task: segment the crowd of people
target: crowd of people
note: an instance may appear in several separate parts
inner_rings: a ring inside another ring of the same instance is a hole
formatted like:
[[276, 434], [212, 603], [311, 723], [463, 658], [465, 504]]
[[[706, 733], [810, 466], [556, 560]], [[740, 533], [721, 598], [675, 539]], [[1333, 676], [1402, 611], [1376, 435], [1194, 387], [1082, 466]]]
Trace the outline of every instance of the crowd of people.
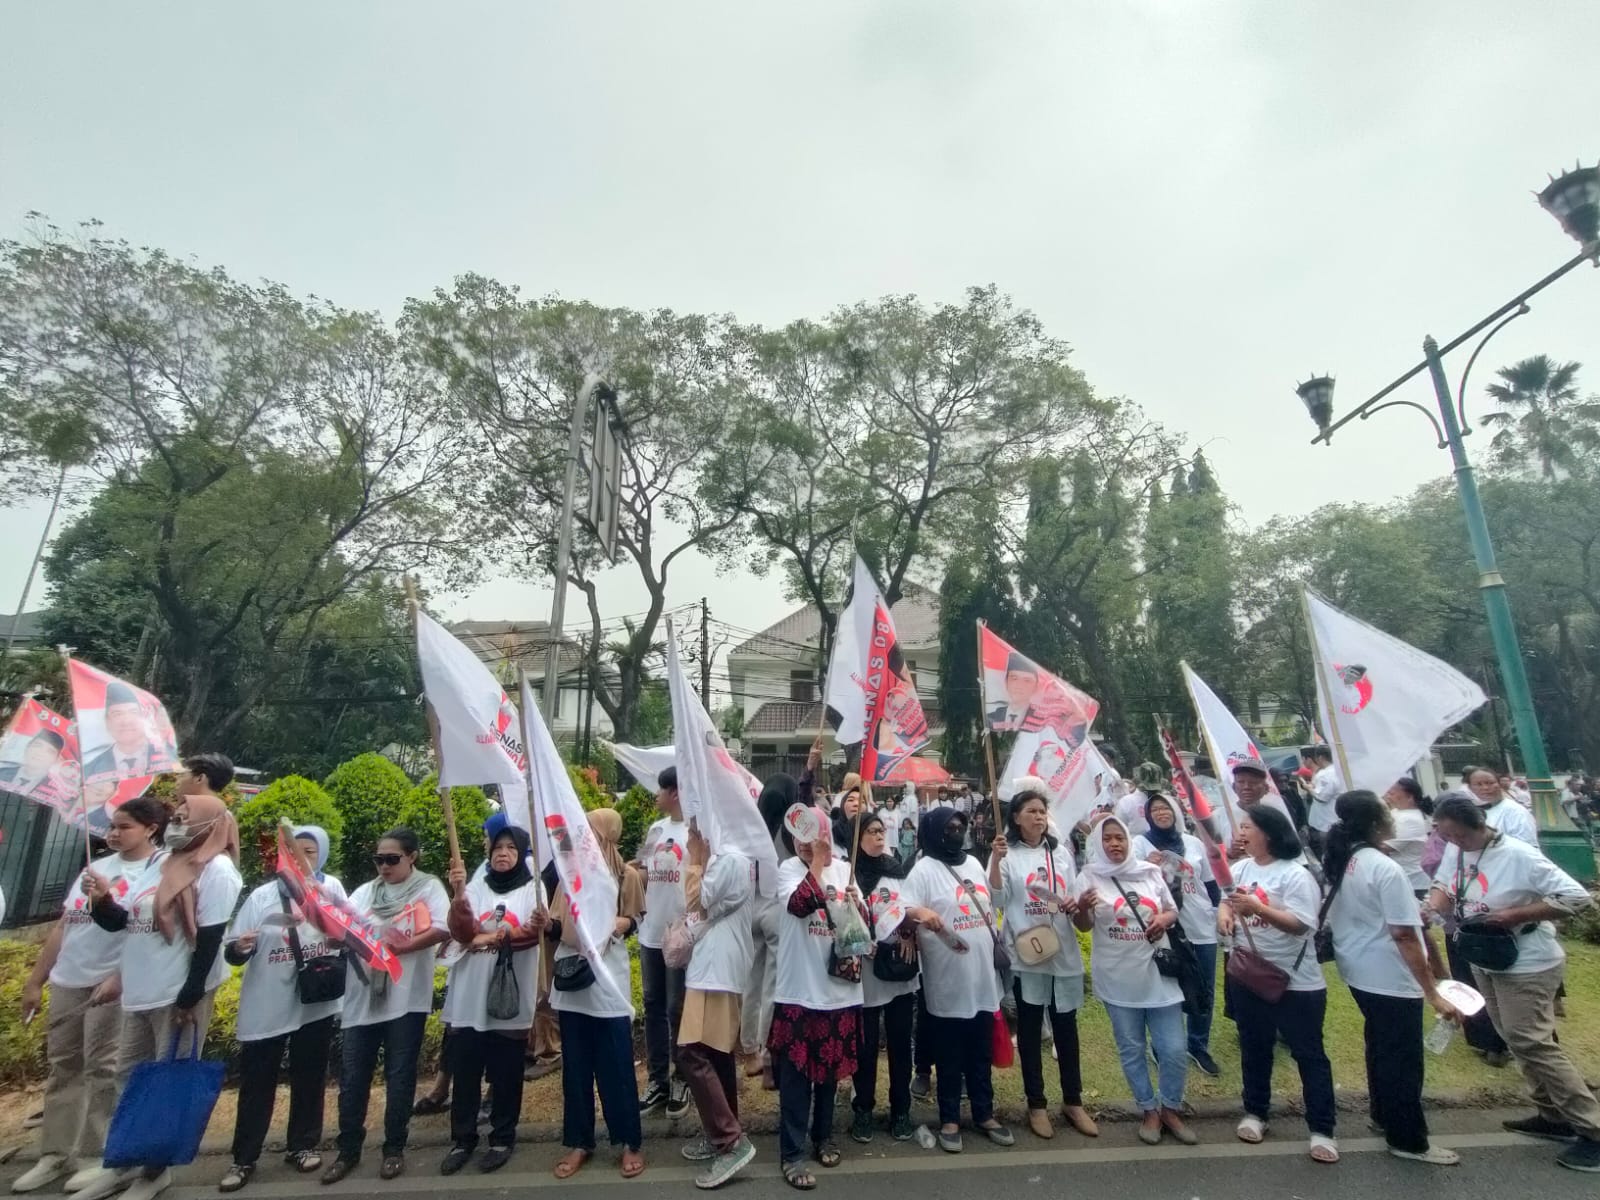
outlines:
[[[970, 792], [875, 805], [871, 787], [848, 775], [837, 794], [818, 787], [819, 743], [802, 778], [773, 776], [757, 801], [779, 861], [776, 880], [684, 819], [675, 770], [657, 780], [660, 815], [630, 863], [619, 850], [623, 819], [611, 808], [587, 814], [618, 899], [610, 940], [591, 962], [554, 868], [534, 865], [529, 833], [496, 814], [484, 828], [484, 864], [437, 879], [418, 869], [417, 836], [395, 828], [371, 847], [376, 878], [348, 896], [327, 870], [328, 836], [313, 826], [292, 833], [324, 896], [347, 903], [398, 960], [398, 974], [362, 969], [294, 913], [287, 887], [272, 878], [241, 898], [236, 825], [220, 797], [232, 765], [215, 754], [188, 759], [173, 810], [142, 798], [116, 810], [105, 855], [82, 874], [23, 991], [24, 1010], [38, 1011], [49, 983], [48, 1082], [39, 1160], [12, 1188], [31, 1193], [58, 1182], [82, 1200], [153, 1200], [171, 1181], [166, 1169], [114, 1170], [100, 1159], [117, 1091], [136, 1064], [203, 1041], [226, 967], [239, 968], [239, 1103], [224, 1194], [247, 1187], [262, 1155], [285, 1062], [290, 1090], [285, 1165], [336, 1184], [361, 1166], [378, 1063], [386, 1090], [379, 1178], [402, 1175], [413, 1113], [449, 1112], [450, 1143], [439, 1172], [500, 1170], [514, 1154], [526, 1076], [562, 1072], [561, 1180], [577, 1175], [597, 1153], [596, 1101], [625, 1179], [645, 1171], [643, 1117], [697, 1114], [700, 1133], [679, 1147], [704, 1189], [726, 1184], [757, 1155], [740, 1115], [741, 1074], [778, 1093], [782, 1178], [804, 1191], [844, 1157], [834, 1131], [839, 1085], [851, 1083], [850, 1140], [915, 1138], [914, 1101], [930, 1102], [932, 1144], [959, 1154], [969, 1133], [1005, 1148], [1017, 1141], [995, 1108], [994, 1058], [1015, 1043], [1032, 1136], [1052, 1139], [1060, 1121], [1086, 1139], [1100, 1132], [1083, 1099], [1079, 1018], [1090, 992], [1104, 1006], [1144, 1143], [1198, 1141], [1183, 1116], [1188, 1070], [1221, 1073], [1211, 1053], [1219, 969], [1224, 1015], [1238, 1031], [1244, 1143], [1269, 1136], [1274, 1049], [1281, 1040], [1298, 1068], [1311, 1160], [1337, 1163], [1335, 1087], [1324, 1040], [1329, 960], [1362, 1014], [1371, 1123], [1396, 1157], [1445, 1166], [1459, 1157], [1430, 1141], [1423, 1096], [1425, 1016], [1461, 1023], [1459, 980], [1482, 994], [1482, 1012], [1464, 1021], [1469, 1042], [1491, 1065], [1518, 1062], [1537, 1110], [1508, 1129], [1562, 1142], [1561, 1165], [1600, 1172], [1600, 1105], [1556, 1036], [1565, 955], [1550, 923], [1592, 903], [1588, 893], [1539, 851], [1533, 819], [1504, 778], [1480, 768], [1434, 802], [1408, 777], [1379, 795], [1343, 788], [1327, 755], [1314, 754], [1309, 789], [1252, 761], [1232, 767], [1233, 809], [1203, 762], [1193, 783], [1222, 803], [1223, 821], [1199, 824], [1153, 766], [1108, 785], [1095, 811], [1071, 829], [1057, 829], [1043, 783], [1018, 779], [1003, 807]], [[417, 1076], [438, 963], [448, 967], [441, 1080], [419, 1099]], [[339, 1043], [336, 1152], [323, 1163], [324, 1100], [336, 1031]], [[637, 938], [643, 1013], [629, 995], [628, 938]], [[642, 1020], [646, 1068], [643, 1093], [634, 1069], [633, 1022]], [[1047, 1034], [1055, 1063], [1056, 1095], [1045, 1077]]]

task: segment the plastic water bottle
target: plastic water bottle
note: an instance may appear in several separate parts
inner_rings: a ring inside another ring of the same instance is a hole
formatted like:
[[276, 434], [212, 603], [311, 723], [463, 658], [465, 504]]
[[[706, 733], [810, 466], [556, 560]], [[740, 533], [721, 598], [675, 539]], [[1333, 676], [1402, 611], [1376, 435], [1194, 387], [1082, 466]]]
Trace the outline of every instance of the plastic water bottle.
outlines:
[[927, 1125], [918, 1125], [915, 1136], [920, 1147], [926, 1150], [934, 1149], [937, 1144], [937, 1139]]
[[1457, 1028], [1455, 1023], [1442, 1017], [1436, 1017], [1435, 1023], [1425, 1038], [1425, 1044], [1428, 1050], [1437, 1055], [1443, 1055], [1447, 1051], [1456, 1032]]

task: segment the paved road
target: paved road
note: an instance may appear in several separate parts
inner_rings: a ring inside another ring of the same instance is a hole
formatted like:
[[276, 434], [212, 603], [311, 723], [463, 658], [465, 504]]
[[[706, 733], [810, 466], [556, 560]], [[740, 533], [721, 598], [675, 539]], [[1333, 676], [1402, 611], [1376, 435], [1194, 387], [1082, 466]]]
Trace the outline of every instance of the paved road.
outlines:
[[[1136, 1142], [1132, 1124], [1107, 1125], [1098, 1141], [1062, 1136], [1047, 1144], [1021, 1133], [1014, 1149], [978, 1148], [969, 1136], [967, 1152], [959, 1157], [880, 1139], [868, 1148], [844, 1141], [845, 1161], [838, 1169], [819, 1174], [818, 1195], [887, 1197], [897, 1191], [926, 1200], [1048, 1200], [1068, 1194], [1101, 1200], [1368, 1200], [1394, 1194], [1421, 1200], [1591, 1200], [1600, 1178], [1559, 1169], [1552, 1160], [1556, 1147], [1507, 1134], [1498, 1125], [1505, 1112], [1440, 1113], [1434, 1121], [1436, 1140], [1463, 1152], [1464, 1165], [1448, 1170], [1392, 1160], [1355, 1122], [1341, 1142], [1343, 1162], [1330, 1168], [1306, 1159], [1303, 1126], [1279, 1121], [1266, 1145], [1250, 1148], [1234, 1140], [1231, 1122], [1199, 1122], [1202, 1145], [1187, 1149], [1168, 1142], [1153, 1150]], [[558, 1189], [576, 1193], [584, 1200], [639, 1200], [641, 1187], [683, 1198], [699, 1194], [692, 1185], [693, 1170], [676, 1157], [677, 1143], [649, 1142], [650, 1166], [641, 1180], [625, 1183], [617, 1175], [614, 1154], [603, 1153], [571, 1181], [557, 1182], [549, 1173], [558, 1149], [550, 1145], [524, 1145], [511, 1166], [492, 1177], [469, 1171], [446, 1181], [434, 1173], [441, 1151], [426, 1149], [414, 1154], [409, 1175], [386, 1185], [366, 1170], [333, 1189], [286, 1176], [276, 1162], [268, 1163], [239, 1200], [277, 1200], [313, 1196], [336, 1200], [363, 1200], [425, 1194], [470, 1200], [498, 1193], [539, 1191], [553, 1200]], [[756, 1164], [721, 1193], [735, 1200], [793, 1200], [777, 1171], [775, 1139], [762, 1137]], [[212, 1199], [226, 1162], [208, 1158], [185, 1170], [166, 1200]], [[15, 1162], [0, 1177], [6, 1186], [19, 1170]]]

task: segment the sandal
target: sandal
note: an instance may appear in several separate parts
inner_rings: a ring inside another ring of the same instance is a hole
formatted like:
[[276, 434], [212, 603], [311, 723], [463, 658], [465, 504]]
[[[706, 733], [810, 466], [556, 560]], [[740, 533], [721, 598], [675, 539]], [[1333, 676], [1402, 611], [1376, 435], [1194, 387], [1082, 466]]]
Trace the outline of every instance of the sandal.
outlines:
[[839, 1166], [842, 1160], [842, 1153], [836, 1144], [830, 1140], [823, 1143], [816, 1147], [816, 1159], [821, 1166], [827, 1169], [831, 1169]]
[[1336, 1141], [1331, 1136], [1312, 1133], [1309, 1140], [1309, 1157], [1316, 1162], [1326, 1164], [1333, 1164], [1338, 1162], [1340, 1157]]
[[579, 1149], [574, 1149], [568, 1151], [555, 1165], [553, 1172], [555, 1178], [562, 1180], [568, 1179], [578, 1173], [591, 1157], [591, 1151]]
[[1236, 1128], [1236, 1135], [1240, 1141], [1250, 1144], [1260, 1144], [1264, 1139], [1266, 1131], [1266, 1123], [1259, 1117], [1252, 1115], [1246, 1115], [1238, 1124]]
[[817, 1185], [816, 1179], [802, 1159], [782, 1164], [782, 1174], [786, 1183], [797, 1190], [813, 1190]]
[[644, 1173], [646, 1163], [640, 1149], [624, 1149], [621, 1160], [621, 1174], [624, 1179], [633, 1179]]

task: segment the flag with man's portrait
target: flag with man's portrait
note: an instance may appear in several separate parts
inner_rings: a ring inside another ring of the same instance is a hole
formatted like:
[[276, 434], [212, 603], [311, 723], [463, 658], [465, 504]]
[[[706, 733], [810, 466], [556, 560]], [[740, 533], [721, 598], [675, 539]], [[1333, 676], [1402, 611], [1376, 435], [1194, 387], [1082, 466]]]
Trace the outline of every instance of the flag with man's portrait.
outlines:
[[76, 659], [67, 660], [84, 784], [142, 779], [177, 770], [180, 762], [174, 725], [161, 701], [146, 691]]
[[76, 732], [70, 719], [56, 712], [32, 697], [27, 697], [17, 710], [0, 741], [0, 791], [7, 791], [56, 810], [69, 819], [79, 796], [81, 773]]

